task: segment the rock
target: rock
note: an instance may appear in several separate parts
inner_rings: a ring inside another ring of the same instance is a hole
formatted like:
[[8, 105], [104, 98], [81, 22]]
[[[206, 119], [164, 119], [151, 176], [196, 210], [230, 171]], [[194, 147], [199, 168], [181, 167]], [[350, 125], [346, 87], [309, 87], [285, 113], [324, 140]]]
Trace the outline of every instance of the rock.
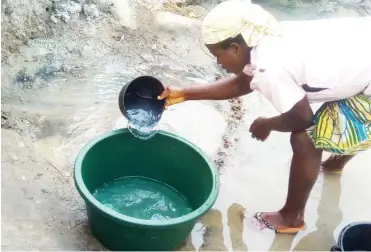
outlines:
[[150, 62], [154, 60], [154, 59], [153, 55], [147, 54], [142, 54], [142, 58], [144, 59], [148, 62]]
[[85, 4], [83, 7], [83, 11], [84, 15], [88, 18], [95, 18], [99, 17], [100, 13], [96, 5], [94, 4]]
[[47, 79], [56, 75], [57, 73], [62, 72], [64, 71], [65, 67], [63, 64], [63, 62], [59, 61], [52, 60], [50, 63], [45, 66], [40, 68], [40, 69], [35, 75], [43, 79]]
[[201, 24], [200, 20], [182, 16], [180, 15], [169, 12], [157, 12], [155, 16], [155, 22], [156, 26], [165, 30], [172, 32], [183, 32], [193, 26], [197, 26]]
[[61, 14], [61, 18], [64, 22], [68, 23], [70, 19], [70, 17], [68, 13], [64, 12], [62, 13]]
[[4, 10], [4, 13], [7, 15], [11, 15], [13, 13], [13, 9], [9, 6], [6, 6]]
[[50, 18], [53, 23], [57, 24], [58, 23], [58, 19], [53, 15], [52, 14]]
[[113, 15], [118, 19], [121, 25], [130, 29], [136, 29], [137, 27], [136, 17], [135, 16], [135, 12], [132, 6], [130, 5], [128, 0], [115, 0], [113, 9], [112, 10]]
[[16, 83], [22, 84], [23, 89], [24, 88], [27, 88], [32, 87], [33, 84], [35, 80], [35, 77], [26, 73], [27, 72], [23, 69], [20, 71], [19, 71], [16, 77], [15, 82]]
[[116, 1], [117, 0], [97, 0], [93, 2], [98, 6], [98, 8], [101, 12], [112, 13], [112, 9], [114, 8]]
[[71, 16], [79, 14], [82, 10], [82, 8], [81, 4], [69, 0], [65, 1], [61, 0], [63, 1], [54, 1], [54, 12], [51, 17], [52, 22], [57, 23], [54, 21], [58, 21], [55, 19], [58, 18], [62, 19], [66, 23], [70, 21], [71, 17]]
[[81, 4], [71, 1], [63, 1], [55, 3], [54, 8], [56, 12], [65, 13], [65, 12], [71, 15], [73, 14], [77, 14], [81, 12], [82, 11], [82, 7]]

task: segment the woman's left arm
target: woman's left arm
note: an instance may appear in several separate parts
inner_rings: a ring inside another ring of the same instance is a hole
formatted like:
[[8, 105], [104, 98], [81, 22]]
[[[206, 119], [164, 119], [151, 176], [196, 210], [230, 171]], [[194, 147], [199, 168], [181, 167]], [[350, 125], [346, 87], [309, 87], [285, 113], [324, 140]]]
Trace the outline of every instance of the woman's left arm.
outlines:
[[304, 90], [298, 85], [290, 74], [282, 69], [276, 69], [274, 70], [269, 70], [257, 73], [254, 77], [251, 84], [254, 88], [263, 94], [276, 108], [281, 114], [271, 118], [265, 118], [261, 117], [256, 119], [252, 124], [250, 128], [253, 137], [263, 141], [268, 137], [271, 131], [288, 132], [302, 131], [313, 125], [313, 112], [310, 106]]
[[266, 123], [270, 129], [274, 131], [285, 132], [292, 132], [305, 130], [313, 125], [313, 112], [308, 101], [307, 97], [304, 97], [298, 102], [287, 112], [277, 116], [270, 118], [266, 118]]

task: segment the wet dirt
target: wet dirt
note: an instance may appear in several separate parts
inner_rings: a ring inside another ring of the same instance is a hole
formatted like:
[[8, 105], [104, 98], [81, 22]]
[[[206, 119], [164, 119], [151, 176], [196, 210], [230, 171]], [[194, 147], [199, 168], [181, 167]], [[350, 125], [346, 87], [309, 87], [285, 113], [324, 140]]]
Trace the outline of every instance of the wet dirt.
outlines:
[[[199, 20], [167, 15], [160, 12], [155, 14], [140, 5], [129, 5], [135, 18], [131, 18], [123, 5], [111, 5], [110, 1], [94, 1], [86, 7], [81, 3], [81, 13], [67, 12], [70, 17], [66, 23], [63, 12], [55, 23], [50, 15], [57, 15], [48, 1], [40, 1], [29, 9], [37, 14], [43, 10], [42, 15], [32, 17], [19, 7], [26, 3], [15, 1], [2, 3], [2, 10], [7, 16], [2, 17], [7, 44], [2, 47], [2, 105], [2, 250], [105, 250], [89, 233], [84, 205], [73, 184], [72, 172], [74, 159], [81, 147], [94, 137], [113, 128], [121, 116], [117, 104], [117, 96], [123, 84], [140, 75], [148, 74], [158, 77], [166, 84], [182, 86], [210, 82], [225, 75], [199, 42], [200, 34]], [[286, 195], [289, 164], [291, 156], [288, 134], [273, 133], [267, 142], [261, 143], [251, 138], [248, 131], [251, 122], [258, 116], [275, 115], [275, 111], [267, 101], [258, 94], [252, 94], [247, 97], [217, 102], [204, 102], [222, 115], [227, 125], [223, 134], [214, 135], [219, 140], [216, 153], [210, 156], [215, 162], [221, 175], [220, 195], [213, 209], [200, 220], [182, 250], [231, 250], [235, 251], [258, 250], [327, 250], [335, 243], [337, 235], [343, 226], [353, 221], [371, 220], [368, 213], [371, 206], [369, 179], [371, 170], [366, 168], [371, 160], [370, 151], [363, 153], [350, 162], [343, 176], [321, 174], [311, 194], [306, 213], [307, 229], [294, 236], [288, 235], [277, 235], [259, 225], [252, 216], [257, 211], [275, 211], [283, 205]], [[365, 1], [355, 7], [351, 3], [341, 2], [336, 4], [333, 11], [323, 12], [318, 8], [328, 3], [320, 2], [299, 6], [294, 1], [260, 2], [282, 20], [359, 15], [363, 15], [369, 2]], [[28, 30], [24, 29], [38, 22], [41, 26]], [[201, 121], [195, 120], [193, 127], [197, 129]], [[173, 19], [169, 27], [164, 17]], [[214, 120], [211, 115], [204, 120]], [[134, 20], [140, 25], [133, 25]]]

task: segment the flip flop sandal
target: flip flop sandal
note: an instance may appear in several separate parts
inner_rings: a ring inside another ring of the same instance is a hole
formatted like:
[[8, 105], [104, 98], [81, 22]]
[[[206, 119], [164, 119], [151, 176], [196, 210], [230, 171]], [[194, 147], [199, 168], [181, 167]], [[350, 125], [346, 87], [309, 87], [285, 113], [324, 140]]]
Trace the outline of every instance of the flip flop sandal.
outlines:
[[335, 169], [331, 168], [333, 169], [326, 168], [322, 166], [321, 167], [321, 171], [324, 172], [334, 174], [342, 174], [343, 170], [344, 169]]
[[272, 226], [271, 224], [264, 220], [262, 216], [263, 212], [259, 212], [255, 214], [255, 218], [260, 222], [266, 226], [268, 228], [274, 231], [276, 232], [274, 233], [291, 234], [295, 234], [302, 230], [305, 230], [306, 228], [306, 224], [302, 224], [302, 225], [296, 227], [292, 227], [283, 225], [280, 225], [276, 227]]

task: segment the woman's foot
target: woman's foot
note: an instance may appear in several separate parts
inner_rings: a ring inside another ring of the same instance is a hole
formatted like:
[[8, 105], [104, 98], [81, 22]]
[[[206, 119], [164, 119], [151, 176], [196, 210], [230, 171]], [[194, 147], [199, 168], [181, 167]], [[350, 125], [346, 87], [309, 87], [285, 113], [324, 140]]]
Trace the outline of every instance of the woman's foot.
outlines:
[[305, 228], [304, 217], [304, 211], [309, 195], [314, 184], [317, 179], [319, 173], [322, 155], [322, 151], [315, 148], [312, 141], [304, 130], [300, 132], [293, 132], [291, 135], [290, 142], [292, 147], [293, 153], [290, 170], [288, 192], [286, 202], [283, 208], [279, 212], [271, 213], [258, 213], [255, 217], [263, 224], [269, 228], [274, 230], [278, 233], [294, 234]]
[[298, 215], [300, 216], [294, 215], [286, 215], [280, 212], [266, 212], [264, 213], [260, 212], [255, 215], [255, 218], [259, 220], [262, 224], [269, 228], [273, 230], [277, 233], [294, 234], [298, 233], [300, 231], [305, 229], [306, 227], [304, 220], [304, 215], [302, 214]]
[[337, 173], [342, 173], [343, 170], [345, 166], [354, 156], [346, 155], [340, 156], [342, 155], [338, 155], [334, 154], [336, 155], [331, 155], [328, 159], [323, 162], [322, 161], [321, 167], [322, 171], [326, 172]]

